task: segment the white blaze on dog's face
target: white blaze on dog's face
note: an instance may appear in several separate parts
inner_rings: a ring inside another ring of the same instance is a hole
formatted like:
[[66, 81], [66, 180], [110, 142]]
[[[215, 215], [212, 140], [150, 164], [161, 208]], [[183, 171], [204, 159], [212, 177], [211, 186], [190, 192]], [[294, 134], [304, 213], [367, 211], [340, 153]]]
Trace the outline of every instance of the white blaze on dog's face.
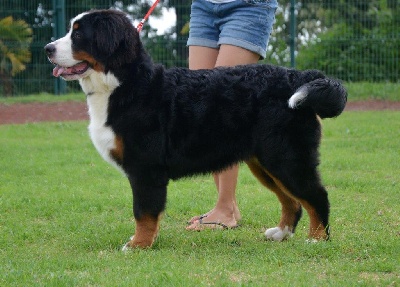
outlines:
[[89, 40], [84, 38], [83, 32], [79, 30], [79, 20], [89, 13], [82, 13], [71, 20], [70, 25], [71, 26], [69, 32], [63, 37], [47, 45], [46, 46], [46, 50], [49, 60], [57, 66], [53, 70], [53, 74], [56, 78], [60, 76], [66, 80], [77, 80], [88, 76], [95, 70], [102, 70], [98, 63], [90, 56], [86, 53], [74, 50], [74, 46], [79, 46], [79, 42], [83, 42]]

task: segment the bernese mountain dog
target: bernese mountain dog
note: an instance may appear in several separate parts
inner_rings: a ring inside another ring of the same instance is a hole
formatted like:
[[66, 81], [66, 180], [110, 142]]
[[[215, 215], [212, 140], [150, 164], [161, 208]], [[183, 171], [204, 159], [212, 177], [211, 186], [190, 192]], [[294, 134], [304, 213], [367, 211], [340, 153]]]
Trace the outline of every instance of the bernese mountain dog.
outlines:
[[94, 145], [103, 158], [124, 173], [130, 182], [133, 194], [133, 209], [136, 226], [135, 234], [124, 248], [151, 247], [158, 233], [161, 216], [165, 208], [168, 182], [179, 178], [220, 171], [236, 163], [245, 162], [261, 184], [275, 193], [282, 207], [281, 217], [277, 226], [266, 230], [265, 235], [270, 240], [281, 241], [293, 235], [304, 207], [310, 217], [309, 236], [311, 240], [327, 240], [329, 236], [329, 204], [327, 192], [321, 182], [318, 170], [321, 133], [320, 118], [336, 117], [343, 111], [347, 100], [347, 92], [339, 81], [328, 78], [316, 70], [301, 71], [276, 66], [259, 64], [217, 68], [209, 70], [190, 70], [186, 68], [166, 68], [153, 62], [143, 46], [139, 34], [126, 14], [115, 10], [94, 10], [80, 14], [71, 20], [69, 32], [64, 37], [46, 45], [45, 50], [50, 61], [55, 65], [52, 75], [69, 80], [78, 80], [86, 96], [90, 118], [89, 133]]

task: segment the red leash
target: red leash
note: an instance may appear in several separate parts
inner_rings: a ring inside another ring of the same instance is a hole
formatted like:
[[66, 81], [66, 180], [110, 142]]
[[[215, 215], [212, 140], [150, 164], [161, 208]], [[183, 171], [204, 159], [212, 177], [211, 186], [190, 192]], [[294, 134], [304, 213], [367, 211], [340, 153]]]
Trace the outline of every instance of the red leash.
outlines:
[[149, 10], [145, 16], [140, 22], [137, 27], [137, 31], [139, 32], [141, 31], [144, 24], [147, 19], [148, 19], [150, 15], [153, 11], [159, 2], [161, 0], [156, 0], [152, 6], [151, 6]]

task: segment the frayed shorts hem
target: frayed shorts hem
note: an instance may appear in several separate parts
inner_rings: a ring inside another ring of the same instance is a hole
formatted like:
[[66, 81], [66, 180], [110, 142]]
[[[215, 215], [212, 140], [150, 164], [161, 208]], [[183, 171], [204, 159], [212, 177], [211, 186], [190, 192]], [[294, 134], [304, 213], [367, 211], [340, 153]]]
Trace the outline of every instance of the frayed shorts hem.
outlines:
[[220, 38], [218, 42], [209, 39], [197, 38], [192, 37], [188, 39], [187, 46], [196, 46], [207, 47], [217, 49], [222, 45], [230, 45], [239, 47], [255, 53], [260, 55], [262, 59], [264, 59], [266, 55], [266, 50], [258, 46], [246, 41], [239, 39], [232, 38], [228, 37], [224, 37]]

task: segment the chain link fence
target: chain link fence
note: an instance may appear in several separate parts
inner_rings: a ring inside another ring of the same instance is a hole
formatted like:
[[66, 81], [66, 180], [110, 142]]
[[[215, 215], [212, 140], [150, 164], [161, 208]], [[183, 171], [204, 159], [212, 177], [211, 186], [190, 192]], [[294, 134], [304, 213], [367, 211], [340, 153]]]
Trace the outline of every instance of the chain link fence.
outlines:
[[[267, 56], [265, 62], [285, 66], [295, 66], [300, 69], [319, 69], [331, 76], [347, 81], [391, 82], [399, 83], [400, 79], [399, 55], [400, 51], [400, 0], [356, 0], [352, 1], [336, 0], [306, 0], [302, 1], [288, 0], [280, 0], [273, 32], [271, 36]], [[69, 19], [82, 12], [91, 9], [117, 9], [127, 11], [138, 24], [153, 2], [144, 0], [134, 1], [85, 0], [6, 0], [0, 2], [0, 21], [10, 16], [14, 21], [23, 20], [32, 31], [31, 40], [24, 44], [24, 38], [18, 37], [19, 30], [6, 21], [1, 22], [0, 31], [0, 96], [25, 95], [44, 92], [56, 94], [80, 90], [76, 82], [65, 82], [51, 76], [53, 67], [47, 60], [42, 48], [45, 44], [64, 35], [67, 29]], [[191, 1], [164, 0], [160, 3], [143, 29], [142, 40], [155, 62], [160, 62], [167, 66], [187, 66], [187, 49], [186, 44]], [[28, 50], [28, 61], [22, 49]]]

